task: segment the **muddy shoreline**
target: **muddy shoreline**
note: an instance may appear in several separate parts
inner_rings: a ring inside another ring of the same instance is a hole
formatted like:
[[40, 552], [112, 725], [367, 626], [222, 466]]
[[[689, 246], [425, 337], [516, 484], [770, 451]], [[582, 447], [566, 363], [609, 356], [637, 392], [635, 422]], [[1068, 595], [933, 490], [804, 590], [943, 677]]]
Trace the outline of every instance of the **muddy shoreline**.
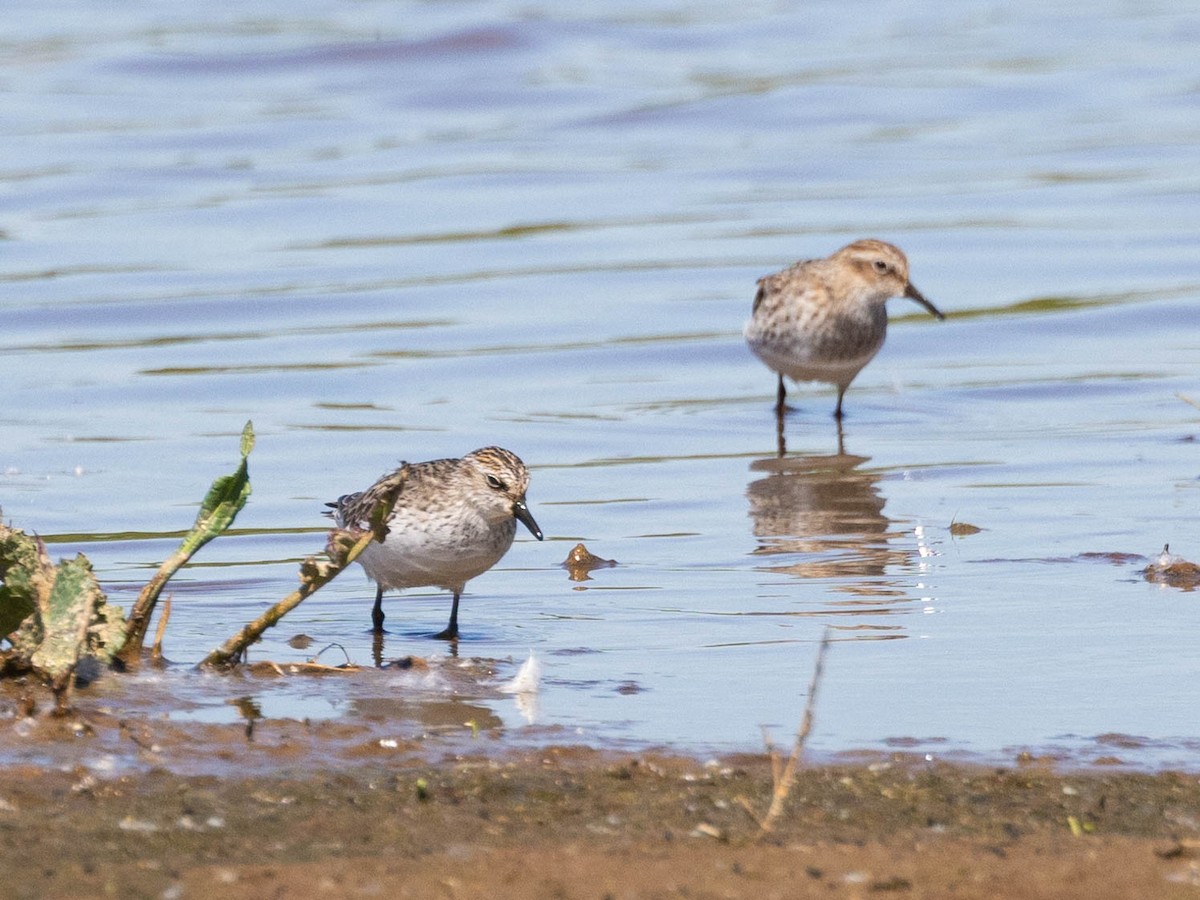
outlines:
[[[629, 754], [569, 745], [507, 750], [501, 741], [461, 745], [392, 742], [347, 724], [260, 723], [251, 741], [243, 728], [95, 718], [91, 722], [38, 716], [24, 736], [46, 746], [134, 743], [143, 764], [123, 772], [92, 764], [11, 764], [0, 768], [0, 864], [5, 870], [3, 897], [673, 897], [1200, 897], [1200, 777], [1193, 773], [1063, 772], [1038, 759], [1003, 767], [941, 763], [899, 754], [853, 764], [824, 764], [802, 768], [776, 828], [763, 836], [756, 820], [766, 809], [773, 787], [771, 760], [763, 754], [703, 760], [662, 752]], [[164, 764], [187, 753], [218, 755], [231, 775], [187, 774]]]

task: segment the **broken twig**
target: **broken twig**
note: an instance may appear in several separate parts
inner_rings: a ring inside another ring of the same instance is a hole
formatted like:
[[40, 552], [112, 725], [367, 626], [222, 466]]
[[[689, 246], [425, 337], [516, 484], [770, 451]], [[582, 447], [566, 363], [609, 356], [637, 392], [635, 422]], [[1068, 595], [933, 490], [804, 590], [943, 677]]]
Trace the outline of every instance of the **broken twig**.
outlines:
[[300, 568], [300, 586], [293, 592], [275, 604], [216, 649], [209, 653], [199, 665], [203, 667], [227, 667], [235, 665], [250, 645], [259, 639], [266, 630], [279, 622], [285, 615], [347, 568], [374, 540], [382, 541], [387, 533], [386, 523], [408, 476], [409, 468], [406, 464], [396, 471], [382, 490], [365, 531], [354, 529], [332, 529], [325, 550], [327, 560], [322, 562], [311, 556], [302, 562]]
[[820, 643], [802, 719], [791, 754], [785, 764], [781, 764], [778, 753], [768, 740], [771, 757], [774, 787], [770, 805], [766, 814], [759, 822], [761, 836], [771, 832], [795, 781], [795, 777], [804, 748], [813, 724], [813, 714], [819, 685], [822, 675], [825, 655], [831, 640], [828, 626]]
[[162, 656], [162, 644], [166, 627], [168, 623], [171, 611], [171, 604], [172, 600], [169, 594], [164, 602], [162, 611], [158, 620], [155, 637], [151, 653], [151, 658], [156, 661], [161, 660]]

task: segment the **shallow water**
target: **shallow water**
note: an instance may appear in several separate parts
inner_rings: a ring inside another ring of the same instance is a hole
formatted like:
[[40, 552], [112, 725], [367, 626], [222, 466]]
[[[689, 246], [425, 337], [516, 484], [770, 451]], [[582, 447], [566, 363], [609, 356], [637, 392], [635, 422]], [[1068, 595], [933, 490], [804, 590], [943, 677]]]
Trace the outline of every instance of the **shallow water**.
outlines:
[[[325, 717], [351, 714], [345, 695], [378, 689], [328, 681], [237, 683], [189, 676], [187, 666], [294, 585], [297, 561], [323, 546], [322, 502], [365, 486], [393, 465], [501, 443], [532, 466], [530, 505], [548, 540], [522, 537], [499, 566], [468, 586], [459, 656], [495, 661], [498, 684], [533, 650], [545, 668], [536, 725], [488, 680], [467, 700], [514, 736], [689, 748], [759, 748], [764, 724], [782, 740], [799, 719], [817, 647], [827, 626], [833, 635], [810, 745], [823, 754], [894, 746], [1008, 759], [1019, 747], [1155, 765], [1200, 765], [1194, 713], [1198, 595], [1145, 583], [1138, 570], [1163, 546], [1197, 560], [1200, 495], [1200, 373], [1200, 138], [1194, 59], [1200, 16], [1171, 4], [998, 3], [949, 13], [934, 4], [889, 4], [865, 21], [854, 4], [607, 4], [602, 12], [558, 4], [329, 2], [246, 11], [131, 2], [117, 10], [20, 4], [0, 45], [9, 147], [3, 164], [0, 496], [6, 520], [47, 537], [54, 555], [88, 554], [110, 596], [125, 605], [186, 528], [210, 479], [234, 468], [242, 423], [255, 422], [251, 505], [177, 580], [166, 646], [178, 716], [235, 721], [247, 696], [263, 716]], [[784, 461], [777, 461], [772, 380], [739, 337], [759, 275], [870, 234], [906, 249], [916, 285], [950, 316], [942, 323], [897, 300], [887, 346], [850, 389], [840, 450], [829, 387], [794, 390]], [[371, 588], [355, 570], [302, 606], [253, 651], [256, 659], [301, 660], [331, 642], [368, 665]], [[433, 590], [391, 600], [385, 657], [446, 653], [426, 637], [444, 625], [449, 599]], [[577, 541], [620, 565], [574, 583], [559, 565]], [[387, 685], [434, 703], [462, 687]], [[314, 637], [307, 651], [285, 643], [298, 632]]]

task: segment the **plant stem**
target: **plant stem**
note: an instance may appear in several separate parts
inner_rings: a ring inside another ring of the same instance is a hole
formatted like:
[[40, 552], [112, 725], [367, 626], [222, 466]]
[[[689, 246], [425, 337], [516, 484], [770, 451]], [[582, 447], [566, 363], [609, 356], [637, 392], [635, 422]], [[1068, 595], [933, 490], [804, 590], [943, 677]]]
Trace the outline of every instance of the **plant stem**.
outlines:
[[773, 769], [777, 772], [771, 804], [765, 816], [760, 823], [761, 833], [766, 834], [772, 830], [794, 783], [797, 769], [813, 722], [813, 712], [824, 665], [824, 660], [830, 641], [830, 632], [827, 626], [819, 647], [803, 716], [793, 749], [785, 766], [779, 771], [776, 758], [773, 754]]
[[387, 522], [408, 476], [409, 468], [405, 465], [399, 468], [388, 481], [377, 486], [378, 495], [366, 530], [335, 529], [330, 532], [325, 551], [328, 562], [319, 562], [310, 556], [300, 566], [300, 588], [276, 603], [203, 659], [199, 667], [228, 667], [236, 665], [250, 644], [258, 640], [265, 631], [279, 622], [285, 615], [347, 568], [374, 540], [382, 541], [387, 533]]

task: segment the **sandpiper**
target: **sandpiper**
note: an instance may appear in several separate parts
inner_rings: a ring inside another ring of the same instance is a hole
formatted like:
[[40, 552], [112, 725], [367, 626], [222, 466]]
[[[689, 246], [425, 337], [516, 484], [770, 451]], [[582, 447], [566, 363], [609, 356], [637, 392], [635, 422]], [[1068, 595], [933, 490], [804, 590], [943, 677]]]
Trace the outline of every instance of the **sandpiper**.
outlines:
[[819, 381], [837, 385], [838, 395], [834, 416], [841, 420], [843, 395], [860, 370], [874, 357], [885, 341], [887, 323], [886, 300], [900, 295], [915, 300], [940, 320], [946, 317], [909, 282], [907, 258], [899, 248], [883, 241], [866, 239], [853, 242], [825, 259], [802, 260], [781, 271], [758, 279], [758, 290], [744, 334], [751, 351], [779, 376], [776, 410], [782, 417], [785, 407], [784, 375], [796, 381]]
[[369, 578], [378, 585], [371, 619], [377, 635], [383, 632], [382, 596], [385, 590], [433, 586], [452, 592], [453, 600], [448, 626], [435, 637], [448, 640], [458, 640], [458, 604], [466, 582], [488, 570], [500, 560], [513, 543], [518, 520], [540, 541], [544, 536], [525, 504], [529, 473], [521, 459], [508, 450], [489, 445], [460, 457], [408, 464], [379, 478], [368, 490], [343, 496], [326, 505], [332, 508], [329, 513], [341, 527], [366, 527], [372, 509], [402, 469], [408, 469], [387, 526], [388, 532], [383, 541], [371, 544], [358, 559]]

